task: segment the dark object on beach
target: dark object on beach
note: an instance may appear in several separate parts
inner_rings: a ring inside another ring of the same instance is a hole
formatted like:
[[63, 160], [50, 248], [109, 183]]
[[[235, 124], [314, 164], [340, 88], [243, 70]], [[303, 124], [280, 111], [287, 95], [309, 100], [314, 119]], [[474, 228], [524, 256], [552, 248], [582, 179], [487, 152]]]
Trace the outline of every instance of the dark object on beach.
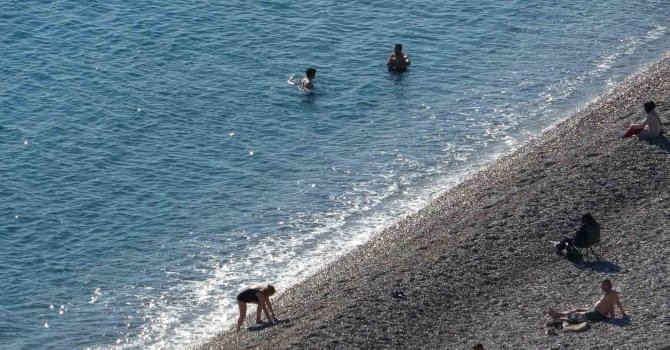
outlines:
[[403, 291], [399, 290], [392, 292], [392, 297], [397, 299], [406, 300], [407, 298]]
[[471, 348], [474, 350], [484, 350], [483, 344], [479, 343], [475, 345]]
[[582, 257], [586, 253], [591, 252], [599, 261], [600, 259], [593, 249], [600, 241], [600, 226], [589, 212], [581, 216], [582, 225], [580, 228], [575, 234], [573, 238], [566, 237], [556, 245], [556, 250], [557, 254], [566, 256], [571, 260]]
[[572, 323], [565, 321], [567, 322], [563, 322], [562, 327], [564, 332], [581, 332], [585, 331], [589, 329], [589, 324], [588, 322], [584, 322]]

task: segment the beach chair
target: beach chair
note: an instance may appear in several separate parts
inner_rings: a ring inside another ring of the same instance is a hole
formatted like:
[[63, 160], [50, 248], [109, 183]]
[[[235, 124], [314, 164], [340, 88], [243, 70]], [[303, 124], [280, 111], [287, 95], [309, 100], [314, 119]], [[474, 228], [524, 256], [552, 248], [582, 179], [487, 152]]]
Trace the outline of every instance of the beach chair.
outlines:
[[595, 257], [597, 261], [601, 260], [599, 256], [595, 250], [600, 250], [600, 242], [601, 240], [600, 227], [594, 227], [588, 231], [586, 236], [584, 240], [579, 240], [575, 239], [573, 245], [578, 255], [584, 258], [586, 258], [589, 253]]

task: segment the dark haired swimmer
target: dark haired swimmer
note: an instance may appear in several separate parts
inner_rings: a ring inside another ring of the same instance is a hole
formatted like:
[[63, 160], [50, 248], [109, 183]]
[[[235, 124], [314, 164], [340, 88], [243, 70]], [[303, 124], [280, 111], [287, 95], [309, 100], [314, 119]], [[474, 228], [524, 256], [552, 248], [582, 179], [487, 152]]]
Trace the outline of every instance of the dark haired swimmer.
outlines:
[[394, 71], [399, 72], [405, 71], [410, 65], [410, 60], [408, 56], [402, 52], [403, 49], [402, 44], [399, 43], [394, 46], [394, 52], [390, 54], [387, 62], [387, 66], [390, 71]]
[[302, 79], [301, 84], [301, 89], [308, 91], [311, 91], [313, 88], [313, 79], [315, 78], [316, 70], [315, 68], [311, 67], [309, 67], [306, 71], [306, 77]]
[[248, 303], [257, 304], [256, 319], [256, 323], [262, 323], [261, 312], [262, 310], [271, 324], [276, 319], [270, 299], [271, 296], [275, 294], [276, 291], [274, 286], [269, 284], [265, 287], [259, 287], [247, 289], [238, 294], [237, 299], [240, 315], [237, 324], [237, 331], [238, 333], [246, 317], [246, 309]]

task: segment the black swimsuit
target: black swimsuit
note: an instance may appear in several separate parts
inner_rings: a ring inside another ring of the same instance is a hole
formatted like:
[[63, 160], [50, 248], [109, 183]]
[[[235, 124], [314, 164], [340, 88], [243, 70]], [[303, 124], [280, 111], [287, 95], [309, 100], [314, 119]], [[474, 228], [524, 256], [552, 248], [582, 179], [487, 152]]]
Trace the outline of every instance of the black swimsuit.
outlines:
[[256, 303], [260, 302], [256, 294], [260, 291], [256, 289], [247, 289], [237, 295], [237, 300], [247, 303]]

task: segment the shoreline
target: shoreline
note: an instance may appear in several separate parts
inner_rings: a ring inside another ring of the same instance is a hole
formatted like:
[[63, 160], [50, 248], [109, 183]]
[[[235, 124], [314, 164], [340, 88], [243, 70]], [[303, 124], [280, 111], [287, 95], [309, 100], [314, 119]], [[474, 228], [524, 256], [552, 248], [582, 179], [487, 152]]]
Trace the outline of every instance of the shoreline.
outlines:
[[[429, 203], [425, 208], [381, 232], [297, 285], [286, 290], [274, 303], [279, 317], [288, 320], [272, 327], [241, 332], [239, 339], [227, 330], [203, 344], [195, 344], [195, 349], [304, 349], [377, 348], [468, 349], [478, 342], [488, 349], [545, 348], [659, 348], [670, 345], [670, 244], [670, 144], [665, 136], [651, 142], [634, 139], [618, 140], [613, 131], [638, 118], [643, 101], [655, 100], [667, 133], [670, 120], [670, 57], [665, 56], [510, 153], [492, 161]], [[585, 333], [545, 335], [542, 312], [548, 307], [567, 308], [591, 306], [597, 299], [599, 281], [611, 277], [631, 318], [629, 323], [598, 323]], [[573, 233], [582, 213], [589, 211], [603, 227], [602, 262], [575, 265], [555, 255], [551, 243]]]

